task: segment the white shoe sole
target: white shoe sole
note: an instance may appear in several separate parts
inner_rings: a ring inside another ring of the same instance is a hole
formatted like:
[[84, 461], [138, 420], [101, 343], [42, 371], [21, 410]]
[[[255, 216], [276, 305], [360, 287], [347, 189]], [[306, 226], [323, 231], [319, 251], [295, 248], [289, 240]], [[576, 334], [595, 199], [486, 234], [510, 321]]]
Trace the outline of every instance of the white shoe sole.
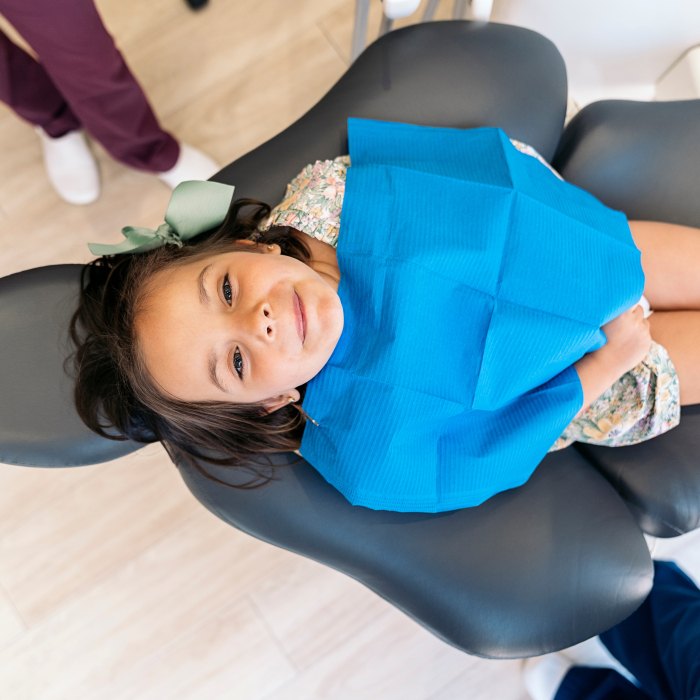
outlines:
[[71, 204], [84, 205], [95, 201], [100, 195], [100, 180], [98, 166], [88, 144], [83, 131], [72, 131], [59, 138], [51, 138], [40, 127], [35, 128], [41, 141], [45, 166], [48, 178], [54, 189], [63, 200]]
[[180, 153], [177, 161], [174, 167], [167, 171], [157, 174], [160, 179], [173, 189], [182, 182], [193, 180], [207, 180], [219, 171], [220, 167], [216, 162], [203, 152], [187, 144], [180, 143]]

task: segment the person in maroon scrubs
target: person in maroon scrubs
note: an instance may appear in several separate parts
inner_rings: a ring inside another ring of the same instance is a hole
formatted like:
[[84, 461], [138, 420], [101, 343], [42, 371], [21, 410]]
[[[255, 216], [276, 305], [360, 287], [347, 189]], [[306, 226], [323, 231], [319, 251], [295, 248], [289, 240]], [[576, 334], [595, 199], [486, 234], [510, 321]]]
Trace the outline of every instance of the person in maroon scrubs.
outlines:
[[96, 164], [84, 136], [84, 129], [114, 158], [127, 166], [157, 174], [171, 187], [186, 179], [209, 179], [218, 169], [217, 164], [202, 152], [178, 142], [160, 126], [145, 94], [126, 64], [113, 39], [104, 26], [92, 0], [0, 0], [0, 11], [38, 55], [37, 61], [0, 31], [0, 99], [21, 117], [36, 127], [41, 139], [49, 178], [60, 196], [73, 203], [86, 204], [99, 196], [99, 178]]

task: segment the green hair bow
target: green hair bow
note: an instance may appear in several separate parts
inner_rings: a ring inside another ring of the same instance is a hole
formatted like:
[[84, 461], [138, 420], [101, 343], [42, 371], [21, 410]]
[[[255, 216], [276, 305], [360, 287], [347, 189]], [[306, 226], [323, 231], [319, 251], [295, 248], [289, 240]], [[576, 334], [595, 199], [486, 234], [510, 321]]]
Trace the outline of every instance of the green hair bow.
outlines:
[[234, 186], [208, 181], [187, 181], [179, 184], [173, 191], [165, 216], [165, 223], [158, 227], [155, 231], [147, 228], [127, 226], [122, 229], [125, 240], [118, 244], [108, 245], [92, 243], [88, 244], [91, 253], [98, 256], [125, 253], [136, 253], [145, 252], [169, 243], [182, 247], [184, 241], [221, 224], [226, 217], [233, 197]]

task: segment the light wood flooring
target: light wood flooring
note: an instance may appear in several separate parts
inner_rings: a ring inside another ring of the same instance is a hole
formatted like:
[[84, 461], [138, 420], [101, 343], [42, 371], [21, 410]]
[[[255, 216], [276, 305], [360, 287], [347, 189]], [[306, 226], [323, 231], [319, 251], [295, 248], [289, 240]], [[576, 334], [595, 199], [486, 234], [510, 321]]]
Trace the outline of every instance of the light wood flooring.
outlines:
[[[252, 539], [217, 520], [190, 495], [163, 451], [154, 445], [128, 457], [106, 464], [74, 469], [32, 469], [0, 465], [0, 697], [15, 700], [195, 700], [381, 700], [523, 699], [518, 661], [488, 661], [468, 656], [444, 644], [358, 583], [330, 569]], [[179, 138], [206, 151], [224, 165], [262, 143], [307, 111], [347, 69], [355, 0], [210, 0], [210, 7], [195, 15], [179, 0], [98, 0], [99, 9], [164, 125]], [[159, 225], [170, 194], [160, 180], [116, 164], [95, 144], [104, 184], [100, 201], [82, 208], [63, 203], [52, 191], [44, 175], [39, 142], [31, 127], [0, 105], [0, 276], [45, 264], [87, 261], [87, 241], [116, 242], [122, 225]], [[692, 574], [700, 574], [700, 563], [687, 543], [700, 541], [691, 535], [669, 544], [669, 553], [682, 548]], [[379, 0], [373, 1], [369, 33], [376, 36], [381, 10]], [[452, 0], [443, 0], [438, 17], [449, 17]]]

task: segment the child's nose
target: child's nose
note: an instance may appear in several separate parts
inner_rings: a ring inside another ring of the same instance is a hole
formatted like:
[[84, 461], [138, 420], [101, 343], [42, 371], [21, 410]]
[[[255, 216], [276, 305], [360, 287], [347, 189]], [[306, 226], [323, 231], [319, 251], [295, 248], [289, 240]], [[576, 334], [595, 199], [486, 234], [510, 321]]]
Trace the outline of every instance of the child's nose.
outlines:
[[265, 302], [250, 311], [248, 320], [249, 332], [257, 339], [266, 342], [276, 339], [276, 322], [270, 304]]

